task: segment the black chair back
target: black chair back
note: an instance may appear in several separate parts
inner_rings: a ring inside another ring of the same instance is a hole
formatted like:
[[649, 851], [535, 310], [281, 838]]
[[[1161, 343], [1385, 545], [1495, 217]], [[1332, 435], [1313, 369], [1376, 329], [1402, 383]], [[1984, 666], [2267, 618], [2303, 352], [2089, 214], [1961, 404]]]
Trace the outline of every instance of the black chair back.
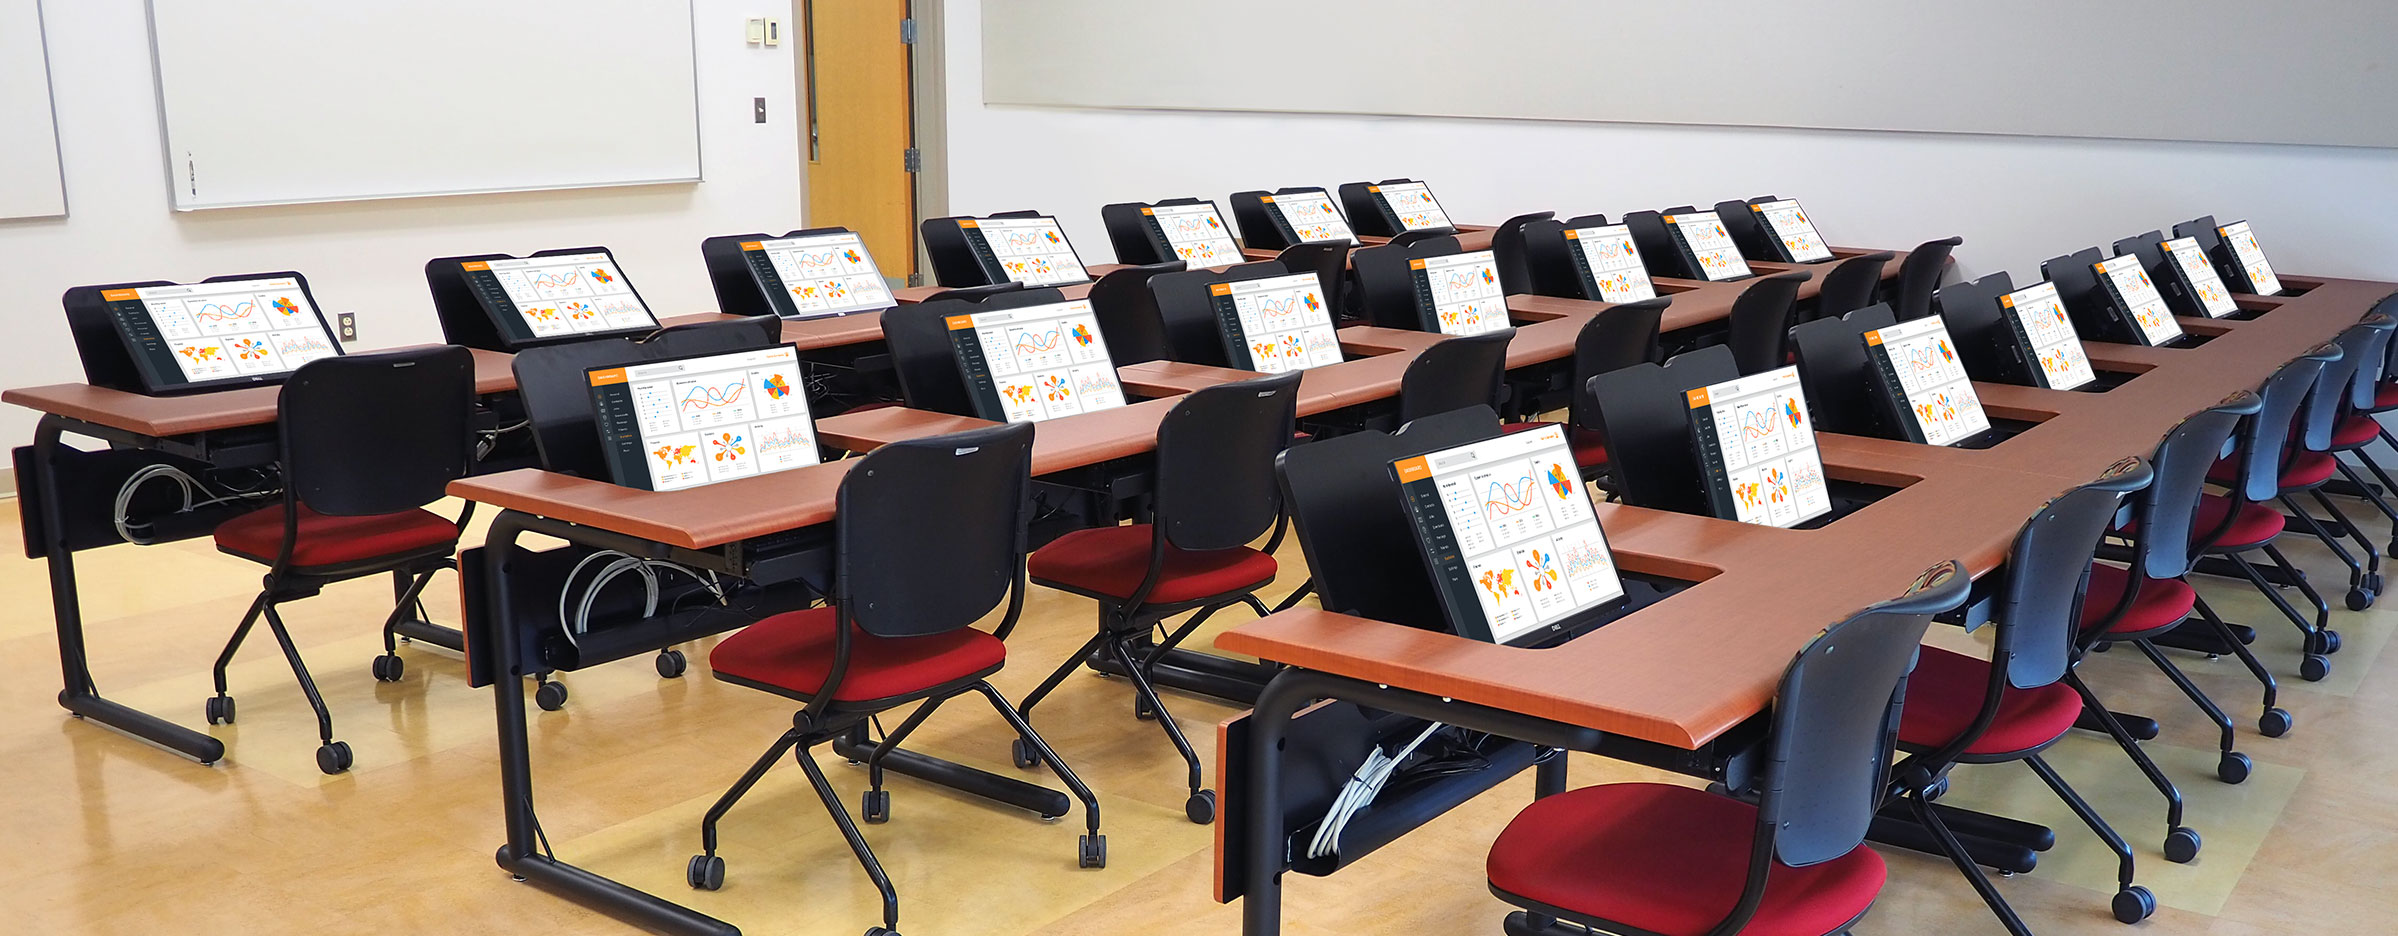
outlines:
[[2373, 316], [2341, 332], [2332, 342], [2342, 352], [2340, 358], [2323, 366], [2297, 417], [2304, 450], [2323, 451], [2329, 448], [2333, 432], [2354, 395], [2360, 372], [2368, 360], [2378, 370], [2389, 326], [2386, 320], [2376, 326]]
[[1401, 232], [1390, 237], [1386, 244], [1393, 246], [1406, 246], [1441, 237], [1453, 237], [1453, 231], [1435, 230], [1412, 230]]
[[1535, 223], [1552, 221], [1556, 215], [1552, 210], [1510, 217], [1492, 231], [1490, 246], [1504, 295], [1536, 294], [1533, 265], [1527, 240], [1527, 229]]
[[286, 381], [277, 404], [284, 481], [299, 503], [322, 515], [359, 516], [387, 514], [424, 506], [442, 498], [448, 483], [466, 475], [471, 457], [471, 424], [475, 394], [473, 357], [467, 348], [452, 345], [320, 358], [302, 365]]
[[2293, 423], [2304, 400], [2315, 387], [2325, 368], [2345, 357], [2338, 345], [2326, 344], [2287, 363], [2267, 379], [2260, 392], [2262, 403], [2259, 412], [2244, 424], [2238, 434], [2235, 491], [2248, 502], [2270, 502], [2280, 495], [2280, 471], [2287, 459]]
[[1822, 318], [1790, 329], [1803, 389], [1817, 431], [1851, 435], [1899, 438], [1876, 397], [1877, 383], [1863, 339], [1864, 333], [1897, 324], [1887, 305], [1876, 304], [1837, 318]]
[[1740, 377], [1727, 348], [1713, 346], [1679, 354], [1663, 365], [1641, 364], [1597, 375], [1586, 383], [1595, 404], [1598, 427], [1609, 447], [1611, 480], [1623, 501], [1634, 506], [1702, 515], [1712, 512], [1693, 447], [1686, 392]]
[[[2351, 353], [2358, 355], [2358, 364], [2350, 385], [2348, 405], [2355, 410], [2368, 410], [2375, 405], [2378, 386], [2388, 373], [2388, 349], [2393, 339], [2393, 329], [2398, 327], [2398, 320], [2378, 311], [2367, 315], [2361, 326], [2371, 328], [2371, 335]], [[2343, 351], [2349, 350], [2343, 342]]]
[[837, 497], [835, 599], [846, 616], [867, 634], [888, 639], [947, 633], [971, 625], [996, 607], [1022, 573], [1030, 499], [1030, 468], [1033, 424], [1017, 423], [888, 444], [858, 459], [842, 481]]
[[2193, 527], [2207, 475], [2241, 418], [2255, 414], [2263, 403], [2257, 395], [2243, 390], [2216, 406], [2186, 418], [2165, 436], [2152, 459], [2153, 480], [2137, 499], [2132, 568], [2152, 579], [2178, 579], [2188, 573], [2193, 561]]
[[772, 314], [729, 320], [678, 325], [661, 329], [638, 340], [646, 356], [657, 358], [670, 358], [760, 349], [779, 344], [783, 320]]
[[1944, 285], [1936, 291], [1934, 313], [1942, 318], [1957, 346], [1961, 361], [1974, 380], [2036, 386], [2032, 373], [2038, 366], [2036, 361], [2025, 360], [2016, 345], [2012, 326], [2007, 321], [1998, 300], [2016, 290], [2010, 275], [2002, 270], [1978, 279]]
[[1952, 237], [1925, 242], [1914, 249], [1902, 263], [1899, 288], [1899, 301], [1895, 310], [1900, 321], [1909, 321], [1931, 314], [1931, 299], [1945, 274], [1953, 249], [1962, 243], [1962, 237]]
[[[1275, 277], [1307, 272], [1303, 270], [1288, 270], [1277, 261], [1262, 261], [1235, 265], [1220, 271], [1204, 269], [1159, 274], [1148, 279], [1145, 284], [1158, 321], [1159, 335], [1167, 351], [1164, 357], [1173, 361], [1212, 366], [1230, 366], [1231, 362], [1211, 290], [1217, 284]], [[1101, 323], [1112, 355], [1123, 361], [1114, 351], [1118, 341], [1112, 325]]]
[[1409, 261], [1457, 254], [1463, 252], [1454, 236], [1436, 234], [1404, 243], [1396, 241], [1380, 246], [1359, 248], [1350, 254], [1350, 263], [1358, 285], [1358, 306], [1366, 320], [1377, 326], [1426, 331], [1423, 316], [1419, 311], [1415, 276]]
[[1503, 401], [1506, 352], [1516, 330], [1510, 328], [1478, 335], [1446, 338], [1419, 353], [1403, 372], [1399, 395], [1399, 419], [1403, 424], [1425, 416], [1476, 406], [1487, 406], [1497, 410]]
[[596, 480], [608, 480], [610, 472], [600, 441], [586, 376], [588, 369], [633, 363], [644, 357], [643, 349], [627, 339], [619, 337], [529, 348], [515, 354], [510, 363], [543, 469]]
[[1187, 394], [1164, 416], [1157, 434], [1155, 507], [1156, 521], [1171, 546], [1187, 550], [1216, 550], [1246, 545], [1265, 533], [1283, 514], [1274, 472], [1275, 458], [1290, 444], [1295, 426], [1299, 371], [1274, 376], [1218, 385]]
[[2043, 261], [2042, 275], [2054, 284], [2062, 302], [2084, 340], [2134, 342], [2137, 338], [2115, 322], [2108, 312], [2108, 301], [2102, 292], [2095, 265], [2106, 259], [2095, 246]]
[[2007, 580], [1993, 615], [1996, 627], [1993, 661], [2001, 665], [2010, 686], [2033, 690], [2062, 680], [2070, 667], [2089, 567], [2101, 538], [2113, 521], [2125, 495], [2147, 488], [2154, 476], [2146, 462], [2132, 456], [2119, 461], [2096, 479], [2050, 501], [2022, 527], [2009, 555]]
[[1399, 459], [1498, 437], [1500, 428], [1495, 412], [1485, 406], [1432, 415], [1404, 425], [1395, 434], [1372, 431], [1350, 433], [1286, 449], [1277, 459], [1277, 476], [1323, 609], [1437, 632], [1448, 628], [1440, 600], [1422, 561], [1414, 532], [1390, 470], [1391, 464]]
[[1594, 315], [1577, 334], [1568, 421], [1576, 427], [1597, 432], [1600, 428], [1596, 401], [1589, 392], [1589, 382], [1592, 377], [1644, 363], [1658, 363], [1663, 359], [1659, 337], [1662, 312], [1672, 304], [1670, 296], [1611, 306]]
[[1163, 359], [1173, 359], [1173, 355], [1157, 305], [1149, 287], [1150, 280], [1157, 275], [1184, 272], [1188, 265], [1180, 259], [1120, 268], [1103, 275], [1091, 286], [1088, 297], [1102, 332], [1106, 338], [1111, 359], [1119, 366]]
[[934, 300], [896, 308], [882, 315], [881, 327], [904, 399], [912, 408], [969, 416], [976, 414], [974, 404], [960, 371], [945, 321], [949, 316], [971, 314], [982, 311], [1048, 304], [1065, 301], [1060, 290], [1046, 288], [1018, 290], [990, 296], [978, 303], [961, 300]]
[[1334, 310], [1336, 318], [1357, 317], [1356, 303], [1349, 287], [1350, 275], [1349, 268], [1351, 245], [1335, 242], [1307, 242], [1283, 248], [1275, 258], [1288, 273], [1315, 272], [1318, 276], [1328, 307]]
[[1651, 278], [1658, 277], [1705, 279], [1703, 275], [1687, 269], [1663, 220], [1663, 213], [1656, 211], [1635, 211], [1624, 215], [1621, 220], [1632, 237], [1635, 249], [1640, 255]]
[[1840, 261], [1826, 274], [1815, 304], [1814, 318], [1836, 317], [1865, 307], [1874, 302], [1886, 263], [1895, 256], [1891, 252], [1881, 251], [1853, 257]]
[[2165, 256], [2162, 246], [2165, 236], [2161, 230], [2153, 230], [2114, 241], [2112, 247], [2116, 255], [2133, 255], [2139, 258], [2142, 266], [2154, 277], [2161, 271], [2165, 263]]
[[1795, 322], [1796, 295], [1800, 285], [1813, 277], [1811, 272], [1802, 270], [1777, 274], [1752, 281], [1734, 301], [1728, 316], [1728, 343], [1742, 375], [1760, 373], [1787, 366], [1789, 355], [1789, 330]]

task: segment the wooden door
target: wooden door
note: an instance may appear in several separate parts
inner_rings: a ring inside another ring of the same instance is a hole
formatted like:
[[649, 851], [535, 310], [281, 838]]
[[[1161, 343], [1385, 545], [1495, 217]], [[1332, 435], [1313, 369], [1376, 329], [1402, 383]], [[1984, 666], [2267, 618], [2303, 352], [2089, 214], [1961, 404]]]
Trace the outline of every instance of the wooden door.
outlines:
[[802, 153], [805, 159], [807, 226], [844, 226], [860, 233], [883, 273], [903, 284], [916, 271], [914, 177], [906, 161], [912, 138], [910, 56], [901, 31], [909, 12], [909, 0], [801, 0]]

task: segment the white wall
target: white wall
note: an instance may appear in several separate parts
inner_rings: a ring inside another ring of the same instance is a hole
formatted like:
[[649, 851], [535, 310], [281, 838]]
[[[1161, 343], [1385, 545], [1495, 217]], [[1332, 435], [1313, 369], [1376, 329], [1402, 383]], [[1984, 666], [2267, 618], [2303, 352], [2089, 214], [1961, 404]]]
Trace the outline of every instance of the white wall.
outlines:
[[[1111, 257], [1098, 210], [1104, 203], [1192, 196], [1222, 199], [1232, 191], [1407, 176], [1430, 181], [1453, 219], [1491, 224], [1530, 210], [1610, 214], [1769, 193], [1804, 199], [1823, 234], [1834, 244], [1897, 248], [1952, 234], [1966, 238], [1956, 257], [1966, 276], [2007, 269], [2021, 281], [2049, 257], [2204, 215], [2252, 219], [2281, 272], [2398, 279], [2398, 150], [1496, 120], [984, 106], [978, 0], [945, 0], [949, 109], [949, 205], [956, 215], [1032, 207], [1057, 214], [1087, 263]], [[1222, 49], [1214, 58], [1218, 67], [1243, 67], [1238, 50]], [[1459, 64], [1463, 68], [1505, 68], [1503, 61]], [[1075, 54], [1061, 41], [1054, 54]]]
[[[50, 0], [45, 5], [49, 56], [71, 213], [64, 219], [0, 223], [0, 387], [79, 381], [83, 378], [58, 302], [70, 286], [145, 279], [188, 280], [224, 273], [293, 269], [304, 273], [327, 312], [358, 311], [361, 349], [440, 340], [421, 268], [436, 256], [599, 244], [610, 246], [659, 315], [715, 310], [697, 246], [706, 235], [799, 228], [801, 187], [792, 42], [771, 50], [747, 47], [741, 29], [748, 15], [790, 15], [779, 1], [696, 0], [697, 49], [704, 183], [176, 213], [170, 209], [144, 5], [140, 0]], [[29, 440], [36, 413], [0, 406], [0, 445]], [[753, 124], [751, 98], [768, 98], [769, 123]]]

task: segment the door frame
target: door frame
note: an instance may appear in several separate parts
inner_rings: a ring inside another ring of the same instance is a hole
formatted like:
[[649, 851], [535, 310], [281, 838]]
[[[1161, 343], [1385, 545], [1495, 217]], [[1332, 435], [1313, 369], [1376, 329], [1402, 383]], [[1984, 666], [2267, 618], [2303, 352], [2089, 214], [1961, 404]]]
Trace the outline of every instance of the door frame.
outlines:
[[[909, 237], [916, 250], [915, 274], [910, 277], [909, 286], [930, 283], [931, 260], [916, 229], [924, 219], [948, 216], [948, 168], [946, 142], [946, 114], [947, 72], [945, 64], [944, 0], [909, 0], [907, 14], [916, 24], [916, 41], [909, 49], [911, 139], [919, 154], [919, 170], [912, 181], [914, 210]], [[810, 159], [806, 97], [811, 92], [804, 44], [805, 32], [793, 36], [794, 87], [799, 95], [794, 111], [797, 126], [802, 218], [806, 217], [806, 197]], [[809, 29], [806, 0], [790, 0], [791, 20], [801, 30]]]

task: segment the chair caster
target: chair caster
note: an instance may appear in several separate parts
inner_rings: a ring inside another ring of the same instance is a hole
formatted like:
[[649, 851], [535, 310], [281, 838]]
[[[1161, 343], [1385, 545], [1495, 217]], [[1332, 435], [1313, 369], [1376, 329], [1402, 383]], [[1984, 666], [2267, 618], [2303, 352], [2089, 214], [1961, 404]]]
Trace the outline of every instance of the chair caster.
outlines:
[[2096, 653], [2104, 653], [2110, 651], [2113, 645], [2111, 641], [2100, 641], [2090, 646], [2090, 651]]
[[1950, 778], [1944, 775], [1923, 790], [1922, 797], [1926, 803], [1936, 801], [1946, 794], [1950, 788]]
[[1019, 737], [1011, 741], [1011, 760], [1017, 768], [1031, 768], [1040, 764], [1042, 759], [1040, 753], [1024, 739]]
[[1145, 699], [1136, 694], [1133, 701], [1133, 712], [1136, 719], [1146, 721], [1155, 720], [1157, 716], [1156, 709], [1148, 704]]
[[2117, 893], [2112, 900], [2113, 914], [2118, 921], [2125, 924], [2136, 924], [2146, 919], [2155, 912], [2157, 905], [2152, 893], [2143, 886], [2133, 885]]
[[890, 795], [887, 790], [868, 790], [863, 794], [861, 806], [862, 819], [869, 824], [882, 824], [889, 820], [891, 812]]
[[1086, 869], [1105, 868], [1107, 861], [1106, 838], [1103, 834], [1090, 833], [1079, 836], [1078, 841], [1079, 851], [1078, 866]]
[[661, 677], [670, 679], [679, 678], [687, 671], [688, 664], [686, 656], [680, 650], [670, 649], [663, 649], [655, 659], [656, 670]]
[[864, 936], [900, 936], [899, 931], [878, 925], [870, 927], [866, 930]]
[[2328, 655], [2340, 653], [2342, 643], [2342, 639], [2339, 632], [2326, 628], [2319, 632], [2319, 636], [2310, 639], [2310, 643], [2318, 646], [2310, 646], [2311, 651]]
[[377, 681], [395, 683], [401, 681], [405, 670], [404, 660], [395, 654], [385, 654], [375, 658], [371, 665], [372, 674]]
[[1217, 801], [1215, 792], [1211, 790], [1201, 790], [1192, 794], [1186, 801], [1186, 816], [1192, 823], [1205, 825], [1213, 823], [1217, 810]]
[[541, 710], [551, 712], [560, 711], [565, 705], [569, 696], [568, 688], [561, 682], [549, 681], [540, 684], [535, 693], [535, 702]]
[[694, 889], [713, 891], [719, 890], [723, 884], [725, 872], [725, 864], [720, 857], [709, 854], [694, 855], [687, 864], [687, 883]]
[[219, 695], [207, 699], [205, 705], [206, 720], [210, 725], [223, 724], [232, 724], [235, 720], [235, 702], [231, 696]]
[[2187, 827], [2175, 827], [2169, 831], [2164, 847], [2164, 854], [2167, 860], [2180, 864], [2186, 864], [2196, 859], [2202, 847], [2201, 838], [2195, 830]]
[[2326, 678], [2331, 673], [2331, 664], [2327, 657], [2319, 653], [2308, 653], [2302, 661], [2300, 672], [2302, 679], [2311, 682], [2318, 682]]
[[2377, 597], [2377, 592], [2360, 586], [2350, 588], [2345, 597], [2345, 604], [2348, 610], [2360, 612], [2371, 608]]
[[2259, 732], [2270, 739], [2285, 736], [2294, 726], [2292, 715], [2286, 710], [2276, 707], [2267, 710], [2260, 718], [2258, 724]]
[[350, 747], [343, 741], [331, 741], [320, 746], [316, 753], [317, 764], [322, 772], [328, 775], [338, 775], [350, 769], [353, 764], [353, 757]]
[[2220, 756], [2217, 770], [2218, 778], [2224, 783], [2237, 785], [2244, 782], [2250, 775], [2253, 769], [2253, 760], [2241, 752], [2226, 752]]

